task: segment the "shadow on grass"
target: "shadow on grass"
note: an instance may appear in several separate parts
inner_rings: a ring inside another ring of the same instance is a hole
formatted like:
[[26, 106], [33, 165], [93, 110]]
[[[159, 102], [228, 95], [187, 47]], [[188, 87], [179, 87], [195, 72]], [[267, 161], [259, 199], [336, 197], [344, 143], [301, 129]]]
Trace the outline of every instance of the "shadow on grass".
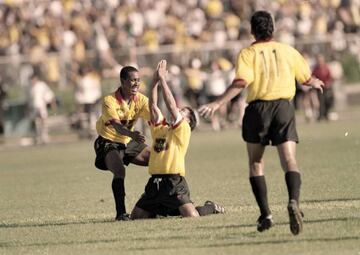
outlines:
[[[360, 217], [344, 217], [342, 218], [331, 218], [325, 219], [307, 220], [305, 219], [303, 220], [305, 224], [319, 223], [330, 222], [335, 222], [354, 221], [360, 221]], [[196, 228], [200, 229], [214, 229], [233, 228], [241, 228], [254, 227], [257, 225], [255, 224], [240, 224], [236, 225], [229, 225], [223, 226], [225, 225], [217, 226], [202, 226]], [[287, 225], [290, 223], [284, 221], [282, 222], [275, 222], [275, 225]]]
[[[62, 222], [58, 221], [50, 222], [28, 223], [0, 223], [0, 228], [20, 228], [43, 227], [61, 226], [74, 225], [96, 224], [111, 223], [117, 223], [112, 219], [85, 219], [87, 220], [71, 221], [66, 221]], [[339, 222], [356, 220], [360, 220], [360, 217], [344, 217], [340, 218], [334, 218], [322, 219], [310, 220], [304, 219], [304, 223], [311, 223], [334, 222]], [[255, 222], [254, 224], [244, 224], [213, 226], [198, 226], [195, 228], [202, 229], [207, 229], [230, 228], [244, 228], [256, 226]], [[287, 225], [289, 222], [276, 222], [276, 225]], [[167, 217], [160, 220], [170, 220], [176, 218], [180, 217]]]
[[[21, 243], [16, 241], [10, 242], [0, 242], [0, 248], [23, 247], [42, 247], [64, 245], [72, 245], [116, 243], [127, 243], [133, 241], [139, 242], [156, 241], [161, 241], [165, 237], [134, 237], [124, 236], [121, 238], [94, 240], [89, 240], [79, 241], [75, 240], [71, 241], [49, 242], [31, 243]], [[219, 236], [218, 241], [224, 240], [224, 243], [188, 246], [185, 246], [188, 248], [193, 247], [193, 248], [216, 247], [239, 246], [266, 244], [283, 244], [295, 242], [333, 242], [349, 240], [360, 240], [360, 236], [356, 236], [323, 238], [308, 238], [275, 240], [253, 241], [231, 242], [232, 243], [227, 242], [227, 238]], [[85, 220], [87, 221], [71, 222], [67, 222], [59, 223], [61, 222], [34, 224], [20, 224], [6, 225], [7, 228], [14, 227], [33, 227], [54, 226], [58, 226], [74, 224], [85, 224], [104, 223], [115, 222], [112, 220]], [[197, 229], [201, 229], [211, 231], [227, 228], [240, 228], [255, 227], [255, 224], [240, 224], [238, 225], [200, 226], [194, 227]], [[360, 221], [360, 217], [352, 217], [348, 218], [334, 218], [304, 221], [306, 223], [338, 222], [349, 221]], [[124, 249], [131, 250], [144, 250], [167, 249], [180, 248], [171, 246], [167, 247], [161, 246], [162, 247], [157, 246], [155, 247], [137, 247], [133, 248], [129, 247], [123, 247]], [[166, 240], [191, 240], [194, 238], [190, 235], [173, 235], [169, 236], [166, 236]], [[275, 225], [287, 225], [289, 222], [279, 222]], [[257, 235], [255, 231], [252, 235], [253, 236]], [[4, 225], [0, 226], [4, 228]]]
[[[248, 246], [265, 244], [276, 244], [297, 243], [308, 242], [312, 243], [317, 242], [328, 242], [351, 241], [360, 240], [360, 236], [346, 236], [348, 237], [318, 238], [302, 238], [275, 240], [254, 241], [226, 242], [227, 239], [222, 239], [226, 241], [224, 243], [212, 244], [207, 243], [203, 245], [192, 245], [188, 243], [184, 248], [210, 248], [236, 246]], [[122, 238], [124, 239], [119, 238], [115, 239], [92, 240], [78, 241], [49, 242], [39, 243], [34, 243], [24, 244], [13, 242], [4, 242], [0, 243], [0, 248], [25, 247], [43, 247], [65, 245], [79, 245], [94, 244], [117, 243], [124, 243], [124, 241], [128, 241], [128, 239]], [[127, 247], [122, 247], [122, 249], [131, 251], [138, 250], [146, 251], [147, 250], [156, 250], [177, 249], [181, 248], [178, 244], [175, 246], [153, 246], [133, 247], [135, 248]], [[172, 236], [167, 238], [168, 240], [172, 239], [177, 240], [191, 240], [194, 238], [191, 236]], [[163, 243], [163, 239], [155, 238], [136, 238], [136, 242], [143, 241], [157, 240]]]
[[304, 200], [300, 202], [303, 203], [316, 203], [333, 202], [338, 202], [355, 201], [360, 201], [360, 198], [338, 198], [332, 199], [334, 198], [331, 198], [327, 199], [316, 199]]
[[97, 224], [115, 222], [113, 219], [85, 219], [87, 220], [73, 221], [65, 221], [63, 222], [59, 221], [49, 222], [29, 223], [8, 223], [10, 224], [4, 223], [0, 223], [0, 228], [19, 228], [36, 227], [40, 227], [59, 226], [73, 225], [84, 224]]

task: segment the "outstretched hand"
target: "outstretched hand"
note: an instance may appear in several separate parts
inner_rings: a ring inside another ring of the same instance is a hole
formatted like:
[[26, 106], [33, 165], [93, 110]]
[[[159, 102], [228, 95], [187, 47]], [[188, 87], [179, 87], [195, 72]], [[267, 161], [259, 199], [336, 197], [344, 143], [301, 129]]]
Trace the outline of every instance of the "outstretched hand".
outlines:
[[314, 79], [314, 81], [312, 83], [312, 87], [318, 90], [322, 93], [323, 93], [324, 83], [322, 80], [318, 79]]
[[211, 102], [213, 103], [206, 104], [199, 107], [198, 111], [200, 115], [201, 116], [205, 117], [205, 118], [213, 116], [214, 113], [219, 109], [220, 105], [216, 102]]
[[161, 79], [166, 79], [167, 71], [167, 61], [165, 60], [161, 60], [158, 65], [157, 68], [157, 74], [160, 80]]

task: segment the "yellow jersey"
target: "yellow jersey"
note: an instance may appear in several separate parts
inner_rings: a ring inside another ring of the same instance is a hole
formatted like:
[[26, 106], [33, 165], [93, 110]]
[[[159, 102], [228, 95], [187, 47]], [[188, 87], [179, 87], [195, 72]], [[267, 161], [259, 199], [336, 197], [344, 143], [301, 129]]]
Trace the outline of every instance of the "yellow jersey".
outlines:
[[247, 102], [258, 100], [292, 99], [295, 94], [295, 80], [302, 84], [306, 83], [311, 77], [311, 71], [307, 62], [296, 49], [288, 45], [273, 41], [257, 41], [250, 46], [241, 50], [238, 56], [236, 66], [236, 73], [235, 80], [244, 80], [248, 87]]
[[149, 174], [153, 175], [156, 174], [180, 174], [181, 176], [185, 176], [185, 157], [188, 147], [190, 141], [191, 131], [190, 126], [187, 121], [183, 119], [176, 124], [172, 126], [168, 124], [164, 121], [158, 124], [150, 123], [151, 134], [153, 142], [151, 148], [149, 164]]
[[102, 114], [99, 118], [96, 124], [96, 129], [98, 134], [104, 138], [116, 142], [126, 144], [132, 139], [127, 136], [121, 135], [110, 125], [108, 123], [113, 120], [118, 120], [129, 130], [134, 130], [134, 126], [138, 118], [142, 118], [146, 120], [150, 120], [150, 115], [148, 103], [148, 99], [144, 94], [139, 93], [128, 102], [125, 101], [122, 97], [119, 88], [117, 91], [104, 97], [102, 105]]

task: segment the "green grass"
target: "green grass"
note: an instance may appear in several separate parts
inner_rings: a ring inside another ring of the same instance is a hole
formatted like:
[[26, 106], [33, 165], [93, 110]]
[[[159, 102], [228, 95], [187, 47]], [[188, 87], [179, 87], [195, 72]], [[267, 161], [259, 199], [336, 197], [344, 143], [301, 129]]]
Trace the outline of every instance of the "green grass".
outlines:
[[[257, 233], [255, 223], [259, 213], [249, 185], [246, 150], [239, 129], [216, 133], [208, 131], [194, 133], [187, 158], [187, 178], [195, 204], [201, 204], [209, 198], [225, 206], [227, 210], [226, 215], [216, 215], [195, 219], [172, 218], [129, 222], [114, 222], [114, 208], [111, 190], [111, 174], [96, 170], [93, 166], [94, 153], [91, 142], [84, 141], [50, 145], [42, 147], [0, 149], [0, 254], [172, 254], [177, 253], [198, 254], [360, 254], [360, 122], [358, 118], [348, 118], [342, 121], [329, 123], [299, 124], [298, 129], [301, 142], [298, 147], [298, 162], [301, 168], [303, 181], [301, 197], [301, 206], [305, 214], [304, 232], [295, 237], [290, 234], [286, 209], [287, 195], [284, 179], [275, 149], [268, 146], [265, 160], [270, 202], [276, 224], [272, 229], [263, 233]], [[127, 207], [129, 212], [143, 191], [148, 176], [146, 168], [130, 166], [127, 172], [126, 186], [127, 190]]]

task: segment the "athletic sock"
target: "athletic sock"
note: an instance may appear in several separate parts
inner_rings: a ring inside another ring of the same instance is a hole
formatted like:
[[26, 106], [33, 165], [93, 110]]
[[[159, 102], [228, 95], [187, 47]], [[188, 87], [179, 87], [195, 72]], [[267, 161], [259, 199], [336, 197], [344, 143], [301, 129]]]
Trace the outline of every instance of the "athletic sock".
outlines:
[[200, 216], [204, 216], [208, 215], [213, 214], [215, 213], [215, 209], [214, 205], [212, 205], [208, 204], [210, 205], [198, 206], [197, 205], [196, 209], [198, 212]]
[[299, 204], [300, 189], [301, 183], [301, 176], [299, 172], [292, 171], [288, 171], [285, 175], [285, 179], [288, 191], [289, 201], [292, 199], [296, 200]]
[[122, 178], [113, 178], [112, 185], [112, 189], [115, 201], [117, 216], [126, 213], [125, 202], [125, 194], [124, 179]]
[[250, 181], [252, 188], [253, 193], [255, 197], [260, 210], [261, 214], [267, 216], [271, 214], [271, 212], [268, 205], [267, 192], [267, 188], [265, 178], [265, 176], [252, 176], [254, 177], [250, 177]]

